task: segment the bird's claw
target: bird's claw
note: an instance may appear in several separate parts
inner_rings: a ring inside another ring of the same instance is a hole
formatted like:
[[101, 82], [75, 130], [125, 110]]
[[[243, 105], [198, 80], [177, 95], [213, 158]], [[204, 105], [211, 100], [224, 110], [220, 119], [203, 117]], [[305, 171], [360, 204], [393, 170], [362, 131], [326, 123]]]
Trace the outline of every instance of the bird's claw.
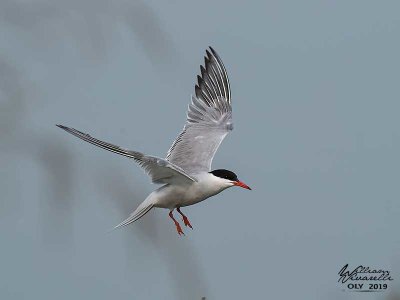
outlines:
[[185, 215], [182, 219], [185, 225], [186, 226], [190, 227], [192, 230], [193, 228], [188, 219]]
[[184, 235], [185, 235], [179, 223], [174, 224], [176, 225], [176, 229], [179, 235], [179, 236]]

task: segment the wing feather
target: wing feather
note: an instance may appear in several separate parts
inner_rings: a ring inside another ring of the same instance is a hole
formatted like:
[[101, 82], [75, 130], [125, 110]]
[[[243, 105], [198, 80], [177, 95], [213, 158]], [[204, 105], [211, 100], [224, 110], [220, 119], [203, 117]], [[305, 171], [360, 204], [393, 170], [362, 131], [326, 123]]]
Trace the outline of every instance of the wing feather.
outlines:
[[133, 159], [138, 163], [151, 178], [153, 183], [157, 183], [161, 184], [166, 183], [190, 183], [196, 180], [187, 174], [179, 167], [164, 159], [152, 156], [146, 155], [140, 152], [125, 149], [120, 147], [97, 139], [87, 134], [72, 128], [61, 125], [57, 125], [58, 127], [75, 136], [87, 142], [104, 149]]
[[233, 128], [231, 102], [231, 95], [229, 81], [227, 73], [222, 61], [214, 49], [210, 48], [206, 53], [204, 67], [200, 66], [201, 76], [197, 76], [197, 84], [195, 87], [195, 96], [192, 96], [192, 100], [188, 107], [187, 120], [183, 130], [176, 139], [169, 150], [166, 159], [170, 162], [180, 167], [189, 174], [195, 174], [201, 172], [210, 172], [213, 158], [220, 144], [224, 138]]

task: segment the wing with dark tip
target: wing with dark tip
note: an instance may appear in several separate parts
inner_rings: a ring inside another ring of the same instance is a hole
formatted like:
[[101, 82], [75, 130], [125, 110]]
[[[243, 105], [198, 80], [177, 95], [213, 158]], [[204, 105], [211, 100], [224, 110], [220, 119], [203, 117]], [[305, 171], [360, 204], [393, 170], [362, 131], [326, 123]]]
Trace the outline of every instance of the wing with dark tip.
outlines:
[[231, 94], [228, 76], [225, 68], [221, 59], [214, 49], [210, 47], [206, 52], [205, 61], [205, 65], [200, 67], [201, 74], [197, 78], [197, 84], [195, 87], [195, 96], [192, 96], [192, 101], [189, 106], [187, 116], [187, 121], [182, 132], [178, 136], [169, 150], [166, 159], [184, 170], [189, 174], [195, 174], [201, 172], [210, 172], [213, 158], [219, 146], [224, 138], [233, 128], [231, 102]]
[[222, 98], [229, 103], [231, 102], [231, 95], [229, 81], [227, 73], [222, 61], [219, 56], [214, 49], [210, 47], [210, 51], [206, 50], [205, 62], [204, 66], [200, 66], [201, 74], [197, 76], [198, 83], [195, 87], [195, 94], [197, 98], [201, 99], [206, 102], [209, 106], [217, 104], [215, 99], [220, 99]]
[[88, 134], [78, 131], [78, 130], [61, 125], [55, 125], [73, 135], [87, 142], [104, 149], [133, 159], [140, 165], [151, 178], [153, 183], [175, 183], [189, 183], [196, 180], [187, 174], [180, 168], [176, 166], [172, 163], [164, 159], [146, 155], [140, 152], [125, 149], [115, 145], [94, 138]]

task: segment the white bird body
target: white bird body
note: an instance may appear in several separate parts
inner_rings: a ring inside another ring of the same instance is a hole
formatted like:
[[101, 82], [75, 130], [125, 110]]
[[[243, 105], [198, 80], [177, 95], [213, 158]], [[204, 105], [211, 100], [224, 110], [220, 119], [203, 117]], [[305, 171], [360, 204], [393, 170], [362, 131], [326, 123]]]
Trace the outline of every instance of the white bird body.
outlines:
[[209, 173], [203, 173], [196, 176], [197, 181], [189, 184], [173, 185], [168, 184], [163, 186], [151, 193], [152, 201], [154, 207], [165, 208], [172, 210], [178, 207], [183, 207], [192, 205], [202, 201], [221, 192], [232, 185], [224, 180]]
[[153, 183], [165, 184], [151, 193], [127, 219], [114, 228], [125, 226], [141, 218], [154, 207], [170, 209], [169, 215], [175, 224], [178, 234], [184, 234], [178, 222], [173, 218], [172, 211], [175, 209], [180, 213], [186, 226], [192, 227], [186, 216], [180, 211], [180, 207], [192, 205], [202, 201], [221, 192], [227, 188], [234, 186], [239, 186], [247, 189], [251, 189], [238, 179], [235, 173], [222, 169], [211, 171], [211, 164], [214, 156], [220, 144], [227, 134], [233, 129], [230, 86], [226, 70], [218, 54], [210, 47], [211, 53], [207, 50], [205, 60], [205, 67], [201, 66], [201, 76], [198, 76], [198, 83], [195, 87], [195, 95], [189, 105], [186, 124], [169, 150], [165, 159], [153, 156], [146, 155], [140, 152], [125, 149], [120, 147], [97, 139], [78, 130], [61, 125], [57, 126], [77, 137], [96, 146], [132, 159], [138, 163], [152, 179]]

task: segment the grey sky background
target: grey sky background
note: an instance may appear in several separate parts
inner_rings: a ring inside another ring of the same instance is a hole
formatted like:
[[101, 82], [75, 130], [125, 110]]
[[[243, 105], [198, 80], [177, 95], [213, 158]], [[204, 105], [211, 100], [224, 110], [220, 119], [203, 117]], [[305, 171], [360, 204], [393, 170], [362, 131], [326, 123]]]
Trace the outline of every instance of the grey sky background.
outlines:
[[[400, 269], [399, 136], [400, 5], [398, 1], [114, 1], [23, 1], [1, 0], [0, 6], [0, 186], [2, 193], [0, 200], [0, 299], [202, 299], [353, 299], [395, 299], [400, 290]], [[154, 155], [163, 156], [184, 124], [186, 111], [205, 50], [210, 44], [218, 51], [228, 70], [232, 89], [235, 129], [225, 140], [214, 160], [214, 167], [234, 170], [254, 190], [230, 189], [202, 203], [184, 209], [194, 227], [183, 237], [178, 236], [166, 210], [154, 210], [133, 225], [109, 234], [108, 230], [123, 219], [155, 188], [136, 164], [74, 138], [53, 125], [59, 123], [74, 127], [106, 141]], [[341, 291], [337, 273], [346, 262], [355, 267], [360, 264], [391, 270], [394, 280], [388, 293], [350, 293]]]

